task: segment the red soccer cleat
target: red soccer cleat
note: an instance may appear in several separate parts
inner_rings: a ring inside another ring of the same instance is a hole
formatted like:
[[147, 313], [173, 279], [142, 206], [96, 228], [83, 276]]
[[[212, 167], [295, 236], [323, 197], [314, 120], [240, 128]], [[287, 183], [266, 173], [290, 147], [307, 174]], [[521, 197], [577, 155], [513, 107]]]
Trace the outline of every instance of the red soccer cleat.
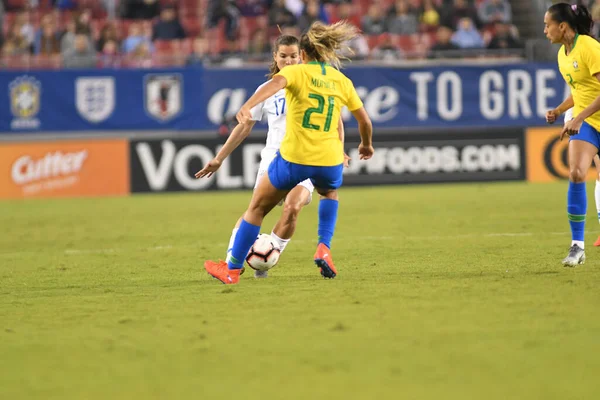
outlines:
[[335, 267], [331, 255], [330, 250], [324, 243], [319, 243], [314, 258], [315, 263], [320, 269], [321, 275], [325, 278], [331, 279], [336, 277], [337, 271]]
[[211, 276], [225, 284], [237, 284], [241, 273], [241, 269], [229, 269], [227, 263], [223, 261], [216, 262], [208, 260], [204, 264], [205, 269]]
[[595, 241], [593, 245], [596, 247], [599, 247], [600, 245], [600, 235], [596, 241]]

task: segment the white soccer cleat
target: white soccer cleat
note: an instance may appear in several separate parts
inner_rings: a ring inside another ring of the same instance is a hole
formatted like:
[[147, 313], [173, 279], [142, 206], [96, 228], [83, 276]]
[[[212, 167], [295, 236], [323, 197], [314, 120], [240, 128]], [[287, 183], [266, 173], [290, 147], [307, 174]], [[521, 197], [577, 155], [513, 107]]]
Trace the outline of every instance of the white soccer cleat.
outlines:
[[580, 248], [577, 244], [570, 247], [569, 252], [566, 258], [564, 258], [562, 262], [563, 266], [568, 267], [575, 267], [578, 265], [584, 264], [586, 258], [584, 250]]
[[255, 270], [254, 273], [254, 278], [260, 279], [267, 278], [268, 276], [268, 272], [267, 270], [261, 271], [263, 270]]

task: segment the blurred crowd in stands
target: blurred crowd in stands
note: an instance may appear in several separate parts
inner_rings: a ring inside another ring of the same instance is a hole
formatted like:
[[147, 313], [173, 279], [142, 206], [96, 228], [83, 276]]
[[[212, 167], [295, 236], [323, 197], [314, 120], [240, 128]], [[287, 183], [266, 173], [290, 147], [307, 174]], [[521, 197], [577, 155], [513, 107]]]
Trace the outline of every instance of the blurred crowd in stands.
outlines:
[[491, 55], [518, 54], [523, 45], [512, 19], [510, 3], [506, 0], [233, 0], [0, 0], [0, 67], [7, 68], [35, 67], [40, 68], [100, 68], [215, 65], [238, 66], [254, 62], [264, 62], [271, 57], [271, 42], [280, 33], [300, 35], [315, 21], [330, 23], [345, 19], [359, 27], [363, 34], [348, 45], [352, 49], [345, 54], [350, 59], [392, 63], [406, 59], [482, 57], [485, 49], [496, 50]]

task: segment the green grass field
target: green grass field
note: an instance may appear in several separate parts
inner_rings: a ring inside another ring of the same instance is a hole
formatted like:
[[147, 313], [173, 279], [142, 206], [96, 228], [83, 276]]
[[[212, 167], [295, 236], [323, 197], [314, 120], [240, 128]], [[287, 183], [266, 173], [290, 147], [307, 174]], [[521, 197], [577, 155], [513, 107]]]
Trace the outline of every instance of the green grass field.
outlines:
[[[600, 231], [595, 214], [592, 183], [588, 186], [589, 204], [586, 265], [565, 270], [560, 263], [571, 244], [565, 208], [566, 184], [497, 183], [491, 184], [384, 187], [342, 190], [340, 215], [332, 250], [340, 276], [333, 280], [323, 280], [312, 263], [316, 234], [317, 201], [302, 212], [297, 233], [268, 280], [256, 280], [247, 272], [237, 286], [226, 286], [208, 277], [201, 266], [206, 258], [223, 258], [231, 227], [249, 201], [249, 192], [134, 196], [127, 198], [0, 202], [0, 398], [5, 399], [462, 399], [596, 399], [600, 391], [600, 250], [591, 246]], [[267, 219], [262, 231], [269, 232], [279, 213], [277, 209]]]

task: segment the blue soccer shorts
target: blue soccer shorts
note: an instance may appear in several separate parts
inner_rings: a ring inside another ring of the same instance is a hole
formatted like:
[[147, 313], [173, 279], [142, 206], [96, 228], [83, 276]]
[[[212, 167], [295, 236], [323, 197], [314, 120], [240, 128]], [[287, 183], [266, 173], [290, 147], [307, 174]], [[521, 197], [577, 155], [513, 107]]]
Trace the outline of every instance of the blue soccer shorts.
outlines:
[[600, 149], [600, 135], [598, 131], [593, 127], [584, 121], [581, 126], [579, 130], [578, 134], [571, 136], [569, 140], [580, 140], [588, 142], [592, 144], [597, 148]]
[[309, 178], [316, 188], [323, 189], [337, 189], [342, 185], [343, 179], [343, 164], [332, 166], [310, 166], [293, 163], [285, 160], [278, 152], [270, 164], [268, 170], [268, 175], [271, 182], [274, 187], [279, 190], [291, 190], [299, 183]]

